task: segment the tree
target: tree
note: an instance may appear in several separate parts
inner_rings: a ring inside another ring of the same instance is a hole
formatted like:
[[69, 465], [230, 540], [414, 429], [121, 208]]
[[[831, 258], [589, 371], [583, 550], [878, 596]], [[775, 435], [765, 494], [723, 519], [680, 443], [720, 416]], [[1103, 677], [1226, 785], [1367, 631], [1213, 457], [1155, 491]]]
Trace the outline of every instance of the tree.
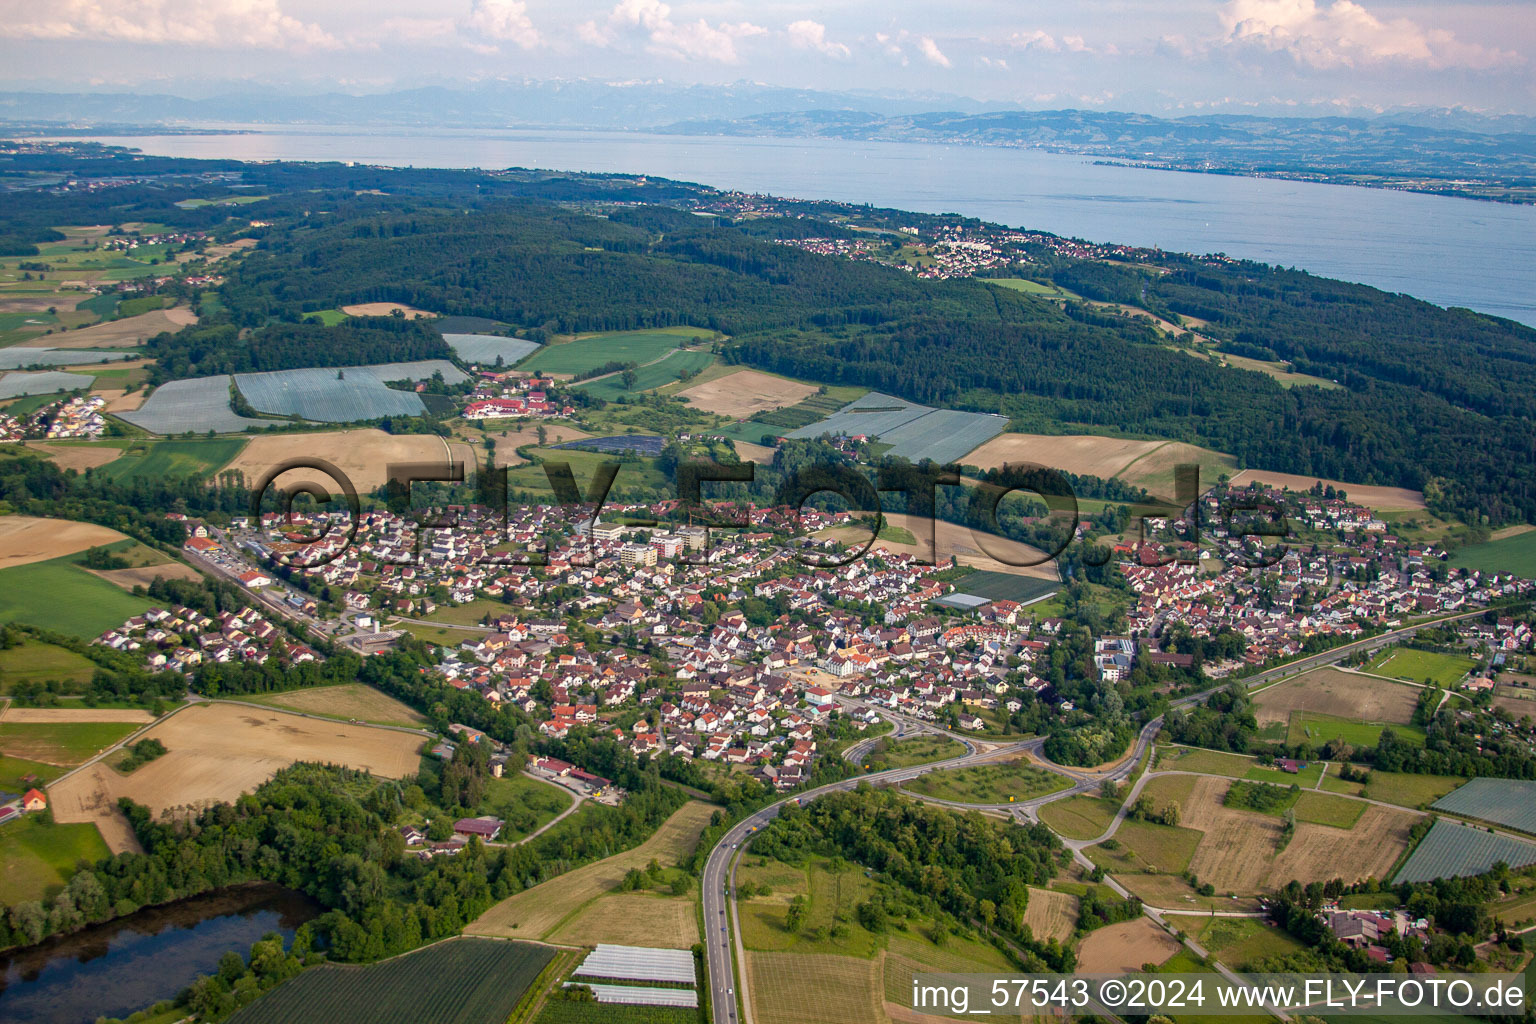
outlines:
[[621, 379], [626, 390], [633, 390], [637, 378], [634, 369], [625, 369], [621, 375]]
[[787, 910], [785, 927], [790, 933], [798, 932], [804, 921], [805, 913], [805, 901], [803, 896], [797, 896], [792, 899]]

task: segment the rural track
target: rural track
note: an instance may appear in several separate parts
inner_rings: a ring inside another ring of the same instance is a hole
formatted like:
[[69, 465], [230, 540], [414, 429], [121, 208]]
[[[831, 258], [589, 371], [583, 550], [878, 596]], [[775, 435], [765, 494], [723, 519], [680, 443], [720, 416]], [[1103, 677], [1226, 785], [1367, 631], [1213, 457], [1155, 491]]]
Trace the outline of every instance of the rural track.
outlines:
[[[745, 960], [735, 891], [735, 866], [749, 837], [775, 818], [790, 801], [804, 802], [832, 792], [852, 790], [860, 783], [901, 783], [930, 772], [984, 763], [999, 756], [998, 748], [977, 753], [978, 740], [881, 708], [873, 709], [883, 717], [925, 728], [965, 743], [968, 753], [958, 758], [861, 776], [820, 787], [776, 802], [738, 821], [717, 843], [707, 859], [702, 878], [704, 938], [714, 1024], [752, 1024], [750, 997], [744, 968], [738, 983], [736, 963]], [[1190, 706], [1238, 683], [1250, 689], [1333, 664], [1357, 653], [1370, 652], [1415, 635], [1419, 630], [1482, 615], [1489, 609], [1483, 608], [1441, 617], [1355, 641], [1177, 699], [1169, 704], [1168, 711]], [[1019, 817], [1036, 822], [1041, 805], [1084, 793], [1108, 781], [1117, 781], [1133, 774], [1161, 728], [1167, 712], [1149, 721], [1138, 733], [1131, 756], [1109, 773], [1091, 774], [1051, 762], [1039, 753], [1044, 738], [1004, 745], [1004, 755], [1022, 747], [1036, 756], [1039, 766], [1074, 780], [1070, 788], [1020, 804], [1002, 805]], [[1163, 918], [1176, 910], [1143, 906], [1143, 913], [1168, 932], [1174, 930]], [[1235, 985], [1244, 983], [1215, 957], [1209, 959], [1214, 968]], [[1110, 875], [1103, 880], [1124, 899], [1131, 894]], [[1094, 866], [1080, 848], [1072, 848], [1074, 859], [1091, 870]], [[1187, 937], [1182, 941], [1199, 956], [1210, 957], [1209, 952]], [[842, 697], [840, 703], [869, 708], [868, 704]], [[863, 742], [850, 747], [845, 754], [859, 750]], [[1280, 1011], [1274, 1011], [1283, 1021], [1291, 1018]], [[958, 805], [974, 810], [985, 809], [974, 805]], [[1145, 772], [1135, 789], [1144, 786]]]

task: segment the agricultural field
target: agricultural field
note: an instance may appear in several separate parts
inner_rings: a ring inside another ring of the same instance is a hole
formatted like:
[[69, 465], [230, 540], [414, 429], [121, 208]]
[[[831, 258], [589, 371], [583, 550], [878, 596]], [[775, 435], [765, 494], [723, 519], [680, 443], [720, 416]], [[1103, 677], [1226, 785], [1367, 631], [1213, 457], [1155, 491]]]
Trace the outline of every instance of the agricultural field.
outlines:
[[1084, 795], [1079, 795], [1041, 805], [1039, 812], [1040, 820], [1065, 838], [1077, 840], [1092, 839], [1102, 834], [1111, 825], [1121, 802]]
[[1158, 749], [1155, 770], [1176, 770], [1240, 778], [1255, 768], [1256, 762], [1252, 757], [1192, 747], [1167, 747]]
[[1481, 874], [1500, 861], [1516, 869], [1536, 862], [1536, 844], [1488, 832], [1482, 829], [1442, 819], [1436, 822], [1392, 880], [1396, 884]]
[[122, 534], [104, 526], [76, 521], [15, 515], [0, 516], [0, 569], [46, 561], [73, 554], [94, 546], [116, 543], [128, 539]]
[[1078, 916], [1078, 898], [1070, 894], [1054, 890], [1030, 887], [1024, 921], [1031, 929], [1036, 939], [1054, 939], [1065, 941], [1075, 929]]
[[[67, 392], [90, 389], [94, 385], [95, 376], [59, 371], [40, 371], [36, 372], [11, 372], [0, 375], [0, 400], [28, 396], [35, 397], [60, 395]], [[21, 414], [25, 408], [16, 409], [16, 414]], [[47, 404], [46, 400], [37, 405]]]
[[1077, 973], [1137, 973], [1144, 963], [1162, 964], [1180, 950], [1181, 944], [1148, 918], [1140, 917], [1133, 920], [1102, 927], [1088, 934], [1078, 946]]
[[1334, 389], [1342, 387], [1332, 380], [1296, 372], [1291, 369], [1291, 364], [1284, 362], [1253, 359], [1224, 352], [1214, 353], [1223, 364], [1231, 367], [1263, 373], [1273, 378], [1283, 387], [1312, 386], [1328, 389]]
[[[222, 469], [238, 471], [252, 487], [277, 465], [298, 455], [326, 460], [334, 465], [352, 481], [360, 495], [386, 486], [388, 464], [401, 462], [446, 463], [453, 459], [473, 467], [477, 461], [472, 450], [461, 443], [450, 443], [434, 435], [390, 434], [375, 428], [306, 433], [263, 435], [252, 438]], [[307, 480], [334, 492], [338, 485], [321, 473], [298, 470], [280, 477], [274, 482], [291, 487]]]
[[713, 362], [715, 356], [707, 350], [674, 350], [657, 362], [635, 368], [633, 386], [626, 386], [621, 372], [579, 383], [575, 386], [607, 400], [616, 400], [679, 381], [681, 374], [701, 372]]
[[330, 686], [314, 687], [268, 695], [241, 697], [245, 701], [332, 718], [352, 720], [374, 724], [419, 727], [426, 723], [426, 719], [409, 706], [366, 684], [352, 683]]
[[1384, 730], [1391, 729], [1399, 739], [1410, 745], [1422, 746], [1426, 737], [1425, 731], [1418, 726], [1381, 722], [1363, 722], [1309, 712], [1297, 711], [1291, 714], [1285, 742], [1294, 745], [1309, 743], [1317, 748], [1332, 740], [1340, 740], [1358, 748], [1375, 748]]
[[41, 337], [21, 343], [18, 348], [96, 349], [132, 348], [163, 332], [175, 332], [198, 321], [197, 315], [185, 307], [150, 311], [65, 332]]
[[1489, 572], [1505, 572], [1527, 577], [1536, 577], [1536, 531], [1528, 531], [1499, 539], [1460, 548], [1451, 555], [1450, 562], [1453, 566]]
[[25, 447], [42, 455], [64, 470], [73, 470], [81, 472], [108, 464], [120, 456], [124, 450], [121, 442], [114, 444], [84, 444], [53, 442], [31, 441], [25, 443]]
[[963, 461], [984, 470], [999, 468], [1005, 464], [1027, 462], [1064, 470], [1079, 475], [1095, 475], [1109, 480], [1137, 459], [1154, 451], [1166, 442], [1106, 437], [1097, 435], [1045, 435], [1008, 432], [996, 437], [968, 455]]
[[979, 570], [954, 580], [955, 592], [981, 597], [991, 600], [1007, 600], [1023, 603], [1035, 602], [1059, 589], [1059, 581], [1007, 572]]
[[980, 279], [985, 283], [1043, 297], [1057, 299], [1072, 299], [1081, 301], [1081, 297], [1074, 292], [1052, 283], [1043, 283], [1031, 280], [1018, 278], [985, 278]]
[[143, 722], [87, 721], [61, 721], [45, 722], [14, 720], [8, 714], [0, 723], [0, 747], [7, 755], [51, 765], [66, 767], [82, 763], [101, 751], [112, 746], [142, 726]]
[[[1037, 581], [1048, 581], [1059, 585], [1059, 574], [1054, 560], [1040, 561], [1047, 553], [1030, 545], [992, 534], [979, 541], [969, 528], [959, 524], [900, 513], [886, 513], [883, 517], [888, 526], [911, 534], [917, 543], [907, 544], [892, 540], [876, 540], [875, 545], [879, 549], [931, 559], [940, 565], [954, 555], [961, 564], [991, 574], [1016, 577], [1018, 581], [1011, 585], [990, 575], [979, 581], [981, 586], [1008, 587], [1008, 592], [1039, 596], [1041, 588]], [[869, 528], [862, 526], [843, 526], [824, 531], [817, 535], [831, 537], [851, 546], [861, 546], [869, 540]], [[1006, 557], [1008, 562], [1000, 561], [995, 555]], [[1010, 563], [1038, 563], [1030, 565]]]
[[238, 374], [233, 378], [240, 392], [256, 412], [314, 421], [344, 423], [398, 415], [419, 416], [425, 411], [423, 399], [413, 391], [397, 391], [386, 386], [387, 381], [426, 380], [439, 371], [448, 384], [463, 383], [469, 377], [445, 359], [336, 368], [310, 368]]
[[238, 415], [230, 408], [232, 379], [228, 374], [185, 380], [171, 381], [156, 388], [138, 409], [119, 414], [120, 418], [153, 434], [172, 435], [188, 432], [202, 434], [212, 431], [216, 433], [237, 433], [252, 428], [259, 428], [283, 422], [268, 418], [251, 418]]
[[1230, 482], [1235, 486], [1242, 486], [1256, 481], [1265, 484], [1299, 493], [1308, 491], [1319, 481], [1346, 494], [1348, 500], [1374, 510], [1422, 510], [1426, 507], [1421, 492], [1400, 488], [1345, 483], [1340, 481], [1262, 470], [1246, 470], [1235, 475]]
[[1419, 691], [1372, 676], [1330, 668], [1320, 668], [1285, 680], [1252, 693], [1255, 715], [1261, 728], [1271, 725], [1293, 723], [1297, 712], [1318, 714], [1322, 716], [1401, 725], [1411, 723]]
[[[529, 453], [540, 462], [564, 462], [570, 464], [578, 489], [585, 494], [598, 466], [614, 460], [610, 454], [566, 448], [534, 447]], [[667, 493], [673, 491], [673, 481], [660, 471], [657, 458], [640, 458], [623, 463], [614, 484], [614, 495], [631, 488], [641, 488]], [[508, 475], [509, 489], [531, 492], [535, 501], [550, 501], [554, 496], [545, 471], [540, 465], [526, 464], [510, 467]]]
[[1176, 497], [1176, 466], [1192, 464], [1199, 466], [1200, 487], [1202, 491], [1215, 484], [1221, 475], [1230, 476], [1237, 468], [1236, 460], [1232, 456], [1186, 443], [1170, 441], [1135, 459], [1120, 471], [1119, 478], [1130, 484], [1146, 488], [1155, 498], [1172, 499]]
[[674, 864], [692, 851], [716, 807], [706, 803], [691, 801], [672, 815], [646, 842], [635, 848], [555, 877], [495, 905], [466, 929], [466, 933], [497, 937], [538, 939], [551, 934], [593, 901], [617, 890], [625, 874], [632, 868], [643, 870], [653, 858], [665, 865]]
[[736, 419], [746, 419], [758, 413], [784, 408], [801, 402], [817, 393], [817, 386], [799, 382], [753, 370], [739, 369], [707, 382], [698, 384], [677, 392], [677, 396], [708, 412]]
[[1002, 804], [1030, 799], [1070, 788], [1072, 782], [1063, 776], [1021, 763], [982, 765], [931, 772], [905, 783], [903, 789], [913, 795], [966, 804]]
[[[0, 569], [0, 623], [22, 623], [69, 634], [85, 639], [93, 638], [151, 607], [152, 602], [132, 595], [76, 564], [74, 555]], [[35, 599], [36, 594], [48, 594], [49, 600], [40, 602]]]
[[95, 828], [87, 824], [46, 824], [38, 815], [26, 815], [21, 820], [11, 822], [0, 828], [0, 902], [11, 906], [30, 900], [45, 900], [52, 896], [73, 874], [78, 861], [94, 862], [109, 856], [109, 851]]
[[[888, 446], [887, 453], [915, 462], [930, 459], [941, 464], [956, 462], [1006, 429], [1008, 418], [996, 415], [936, 409], [877, 392], [872, 392], [845, 406], [826, 418], [791, 431], [787, 436], [800, 439], [815, 439], [826, 435], [839, 436], [867, 435]], [[760, 422], [768, 422], [779, 413], [758, 418]]]
[[466, 363], [493, 367], [499, 357], [503, 366], [509, 368], [538, 349], [540, 344], [531, 340], [494, 335], [451, 333], [444, 333], [443, 337], [457, 358]]
[[1119, 827], [1112, 838], [1085, 851], [1092, 861], [1112, 873], [1131, 872], [1180, 875], [1189, 868], [1193, 856], [1203, 837], [1199, 831], [1188, 828], [1127, 819]]
[[637, 945], [649, 947], [686, 949], [699, 940], [697, 917], [697, 901], [692, 894], [697, 885], [690, 885], [690, 895], [675, 897], [649, 893], [610, 893], [590, 902], [548, 936], [550, 941], [565, 945], [591, 946], [601, 943]]
[[1412, 808], [1423, 808], [1460, 786], [1468, 780], [1457, 777], [1385, 772], [1372, 769], [1361, 794], [1369, 799]]
[[[935, 1018], [917, 1015], [911, 1010], [913, 977], [918, 974], [945, 973], [1011, 972], [1016, 968], [994, 947], [976, 938], [960, 935], [948, 935], [940, 948], [927, 939], [927, 927], [920, 926], [904, 931], [891, 931], [884, 956], [879, 958], [886, 1012], [892, 1021], [930, 1021]], [[1036, 914], [1043, 921], [1049, 916], [1048, 926], [1057, 930], [1064, 922], [1060, 916]], [[1076, 915], [1076, 899], [1066, 895], [1073, 921]], [[1030, 906], [1033, 910], [1035, 899], [1043, 890], [1030, 889]], [[1047, 908], [1061, 909], [1061, 905], [1047, 902]], [[1037, 929], [1036, 936], [1043, 938], [1047, 936]]]
[[[1307, 947], [1281, 929], [1262, 919], [1208, 917], [1187, 919], [1186, 933], [1208, 951], [1218, 954], [1226, 965], [1240, 970], [1249, 962], [1297, 953]], [[1175, 925], [1186, 926], [1186, 919], [1175, 919]]]
[[1205, 833], [1188, 866], [1201, 881], [1213, 884], [1218, 892], [1244, 894], [1269, 891], [1293, 879], [1307, 882], [1343, 876], [1347, 882], [1370, 877], [1383, 878], [1408, 845], [1408, 830], [1418, 815], [1369, 805], [1349, 830], [1298, 820], [1293, 838], [1281, 849], [1282, 822], [1279, 817], [1223, 806], [1229, 782], [1220, 778], [1200, 777], [1181, 807], [1181, 825]]
[[383, 778], [401, 778], [416, 772], [424, 737], [410, 733], [353, 725], [227, 703], [192, 705], [166, 717], [144, 737], [160, 740], [169, 751], [125, 778], [99, 762], [50, 788], [49, 793], [58, 822], [96, 822], [115, 851], [123, 848], [126, 825], [116, 807], [118, 798], [125, 795], [159, 813], [232, 801], [296, 761], [317, 761], [367, 770]]
[[748, 979], [747, 988], [752, 1001], [752, 1020], [758, 1024], [808, 1024], [806, 1007], [816, 1007], [815, 1021], [842, 1024], [884, 1024], [888, 1019], [884, 1009], [885, 987], [879, 960], [843, 955], [748, 951], [741, 967]]
[[136, 358], [136, 353], [122, 350], [111, 351], [78, 350], [54, 348], [12, 348], [0, 348], [0, 370], [15, 370], [25, 367], [39, 366], [50, 367], [67, 367], [82, 366]]
[[1314, 791], [1303, 791], [1294, 805], [1294, 817], [1299, 822], [1310, 822], [1345, 829], [1353, 828], [1368, 805], [1362, 801], [1349, 799], [1339, 795]]
[[1509, 827], [1536, 836], [1536, 782], [1506, 779], [1474, 778], [1456, 790], [1436, 800], [1432, 805], [1432, 809], [1475, 818]]
[[304, 971], [229, 1018], [232, 1024], [310, 1024], [315, 1021], [365, 1020], [371, 1024], [418, 1024], [429, 1020], [436, 1024], [503, 1024], [556, 952], [553, 948], [529, 943], [456, 938], [381, 963], [364, 966], [324, 965]]
[[370, 302], [342, 306], [340, 311], [349, 316], [391, 316], [398, 309], [407, 319], [436, 318], [439, 314], [400, 303], [382, 302]]
[[150, 711], [140, 708], [118, 707], [91, 707], [78, 702], [72, 707], [18, 707], [7, 705], [0, 711], [0, 719], [7, 723], [42, 724], [114, 723], [132, 723], [138, 725], [146, 725], [154, 721], [155, 717]]
[[96, 669], [94, 662], [63, 647], [34, 640], [28, 640], [17, 646], [0, 650], [0, 694], [8, 693], [15, 684], [22, 681], [56, 681], [67, 684], [84, 684], [90, 681]]
[[516, 843], [546, 825], [560, 814], [571, 809], [576, 800], [575, 794], [559, 786], [518, 772], [489, 780], [479, 808], [479, 813], [492, 813], [506, 822], [499, 841]]
[[1366, 666], [1366, 670], [1386, 676], [1404, 679], [1419, 683], [1429, 683], [1444, 689], [1453, 687], [1478, 664], [1472, 657], [1403, 647], [1390, 647], [1377, 654]]
[[698, 1024], [700, 1017], [697, 1009], [590, 1002], [558, 999], [549, 999], [540, 1010], [533, 1024]]
[[118, 458], [99, 471], [115, 482], [128, 483], [139, 479], [158, 480], [173, 477], [208, 476], [240, 454], [247, 441], [237, 438], [203, 438], [191, 440], [138, 441], [127, 447]]
[[520, 369], [537, 370], [552, 374], [579, 374], [593, 370], [612, 362], [644, 364], [662, 359], [670, 352], [697, 339], [711, 339], [716, 333], [708, 329], [680, 327], [660, 329], [613, 332], [579, 336], [569, 342], [556, 342], [543, 346], [523, 363]]

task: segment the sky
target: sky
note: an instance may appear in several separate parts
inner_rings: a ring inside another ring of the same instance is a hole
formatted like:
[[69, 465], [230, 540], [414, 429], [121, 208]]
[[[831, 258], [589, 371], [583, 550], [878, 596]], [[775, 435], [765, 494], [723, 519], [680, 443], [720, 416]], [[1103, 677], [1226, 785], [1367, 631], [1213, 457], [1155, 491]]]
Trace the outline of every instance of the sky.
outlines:
[[753, 82], [801, 88], [951, 94], [1037, 109], [1067, 107], [1171, 113], [1228, 112], [1365, 112], [1405, 107], [1461, 107], [1493, 113], [1536, 114], [1536, 0], [929, 0], [852, 0], [672, 3], [655, 0], [0, 0], [0, 88], [57, 91], [156, 91], [190, 96], [259, 86], [297, 93], [337, 89], [357, 93], [508, 78], [560, 78], [714, 84]]

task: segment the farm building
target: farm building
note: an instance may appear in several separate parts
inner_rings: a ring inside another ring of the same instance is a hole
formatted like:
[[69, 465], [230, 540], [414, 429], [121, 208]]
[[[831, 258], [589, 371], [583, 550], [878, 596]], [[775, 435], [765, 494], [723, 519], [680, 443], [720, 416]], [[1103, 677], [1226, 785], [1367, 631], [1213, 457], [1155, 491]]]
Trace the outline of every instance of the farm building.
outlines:
[[25, 793], [22, 799], [22, 809], [26, 812], [35, 812], [44, 810], [47, 806], [47, 799], [44, 793], [38, 789], [32, 788]]
[[491, 816], [482, 816], [474, 818], [459, 819], [454, 824], [454, 833], [468, 837], [471, 836], [478, 837], [487, 842], [496, 840], [504, 824], [502, 820]]

